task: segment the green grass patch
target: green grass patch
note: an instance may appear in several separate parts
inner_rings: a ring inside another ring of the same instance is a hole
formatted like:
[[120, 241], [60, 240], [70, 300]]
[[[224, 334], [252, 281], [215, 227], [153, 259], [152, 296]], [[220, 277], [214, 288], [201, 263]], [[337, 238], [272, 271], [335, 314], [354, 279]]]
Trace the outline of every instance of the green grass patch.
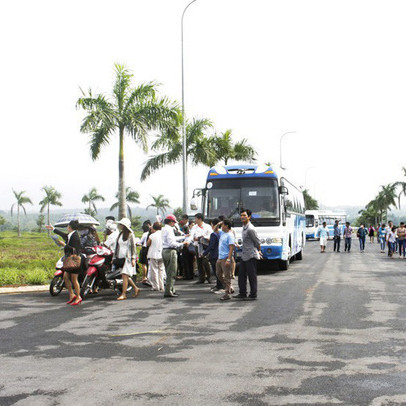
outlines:
[[56, 246], [54, 242], [48, 237], [47, 233], [23, 233], [20, 239], [15, 232], [4, 232], [0, 234], [0, 286], [11, 285], [31, 284], [35, 285], [48, 283], [52, 277], [55, 269], [55, 263], [63, 254], [62, 250]]
[[[25, 233], [19, 238], [16, 232], [7, 231], [0, 233], [0, 286], [13, 285], [39, 285], [49, 283], [52, 278], [55, 271], [55, 264], [63, 254], [63, 249], [57, 247], [51, 238], [48, 237], [47, 233]], [[142, 278], [141, 264], [140, 266], [137, 281]], [[138, 252], [140, 247], [137, 247]]]

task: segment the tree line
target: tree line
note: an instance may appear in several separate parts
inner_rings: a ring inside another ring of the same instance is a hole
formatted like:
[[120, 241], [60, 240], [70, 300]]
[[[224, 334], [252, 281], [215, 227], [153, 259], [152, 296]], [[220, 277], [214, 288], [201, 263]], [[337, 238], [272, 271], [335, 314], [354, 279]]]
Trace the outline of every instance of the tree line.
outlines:
[[[406, 182], [402, 180], [385, 185], [382, 185], [376, 197], [369, 202], [365, 207], [365, 208], [359, 211], [360, 216], [357, 220], [357, 223], [362, 224], [376, 224], [388, 221], [388, 213], [393, 208], [401, 209], [401, 203], [400, 203], [402, 195], [406, 197]], [[406, 169], [404, 166], [402, 169], [404, 178], [406, 176]]]
[[[62, 207], [61, 199], [63, 195], [51, 186], [45, 186], [41, 189], [44, 193], [44, 198], [39, 202], [40, 208], [40, 214], [36, 222], [38, 226], [38, 231], [41, 232], [45, 224], [45, 215], [42, 213], [46, 212], [47, 224], [50, 224], [50, 216], [51, 206], [57, 206]], [[12, 189], [15, 201], [11, 207], [11, 217], [16, 211], [17, 217], [17, 231], [19, 238], [21, 235], [21, 213], [26, 214], [26, 204], [33, 205], [32, 201], [25, 191], [18, 192]], [[98, 211], [95, 203], [101, 201], [106, 201], [104, 197], [98, 193], [97, 189], [93, 186], [87, 194], [84, 194], [81, 200], [86, 206], [83, 211], [91, 216], [96, 217]], [[126, 188], [127, 216], [131, 220], [134, 227], [138, 230], [140, 223], [141, 225], [139, 216], [133, 216], [132, 210], [129, 203], [138, 204], [140, 196], [138, 192], [129, 187]], [[147, 209], [151, 207], [156, 211], [156, 215], [164, 216], [167, 210], [170, 206], [170, 201], [161, 194], [157, 196], [151, 196], [153, 202], [147, 206]], [[112, 212], [118, 209], [119, 204], [118, 200], [108, 209]], [[182, 214], [182, 209], [178, 208], [174, 210], [179, 218]], [[4, 217], [0, 216], [0, 226], [6, 223]], [[118, 199], [118, 192], [115, 197]]]

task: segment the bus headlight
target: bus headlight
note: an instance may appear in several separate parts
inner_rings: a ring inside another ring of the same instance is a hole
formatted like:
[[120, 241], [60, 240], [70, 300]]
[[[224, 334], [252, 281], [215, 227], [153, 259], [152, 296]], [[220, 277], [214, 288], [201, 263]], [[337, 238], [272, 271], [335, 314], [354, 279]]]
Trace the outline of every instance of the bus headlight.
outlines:
[[272, 238], [271, 241], [272, 239], [272, 243], [274, 243], [281, 244], [282, 242], [282, 238]]
[[267, 237], [266, 242], [268, 245], [272, 243], [272, 238], [268, 238]]
[[265, 239], [262, 239], [260, 240], [261, 244], [265, 244]]

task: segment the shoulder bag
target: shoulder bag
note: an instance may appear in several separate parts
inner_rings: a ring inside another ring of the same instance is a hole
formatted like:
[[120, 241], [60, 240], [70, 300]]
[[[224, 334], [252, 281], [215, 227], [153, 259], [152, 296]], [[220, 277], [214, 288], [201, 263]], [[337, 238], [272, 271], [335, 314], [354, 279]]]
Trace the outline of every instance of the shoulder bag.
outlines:
[[81, 264], [81, 258], [80, 256], [76, 254], [76, 249], [73, 248], [73, 253], [70, 255], [65, 257], [63, 261], [63, 270], [66, 271], [70, 272], [75, 271], [79, 269]]

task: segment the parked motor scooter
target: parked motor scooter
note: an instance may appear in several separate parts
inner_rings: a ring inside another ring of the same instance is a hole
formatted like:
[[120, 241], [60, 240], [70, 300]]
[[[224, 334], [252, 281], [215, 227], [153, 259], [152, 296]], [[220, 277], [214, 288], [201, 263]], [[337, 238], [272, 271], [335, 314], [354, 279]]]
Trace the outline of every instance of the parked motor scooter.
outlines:
[[63, 262], [64, 256], [62, 256], [57, 262], [55, 266], [56, 272], [55, 270], [54, 277], [50, 284], [50, 293], [52, 296], [56, 296], [61, 292], [65, 285], [64, 280]]
[[[107, 248], [102, 246], [93, 247], [96, 253], [89, 261], [89, 265], [81, 289], [81, 295], [82, 299], [86, 298], [90, 291], [97, 289], [109, 288], [115, 291], [117, 295], [121, 295], [123, 282], [122, 279], [120, 269], [116, 269], [112, 264], [113, 252]], [[132, 288], [130, 285], [127, 290], [127, 294], [131, 292]], [[135, 283], [135, 276], [132, 277]]]
[[[51, 295], [54, 296], [58, 296], [65, 287], [64, 276], [63, 261], [65, 257], [64, 254], [57, 262], [55, 266], [56, 271], [54, 272], [54, 276], [50, 284], [49, 290]], [[79, 284], [82, 285], [83, 277], [82, 275], [79, 275]]]

